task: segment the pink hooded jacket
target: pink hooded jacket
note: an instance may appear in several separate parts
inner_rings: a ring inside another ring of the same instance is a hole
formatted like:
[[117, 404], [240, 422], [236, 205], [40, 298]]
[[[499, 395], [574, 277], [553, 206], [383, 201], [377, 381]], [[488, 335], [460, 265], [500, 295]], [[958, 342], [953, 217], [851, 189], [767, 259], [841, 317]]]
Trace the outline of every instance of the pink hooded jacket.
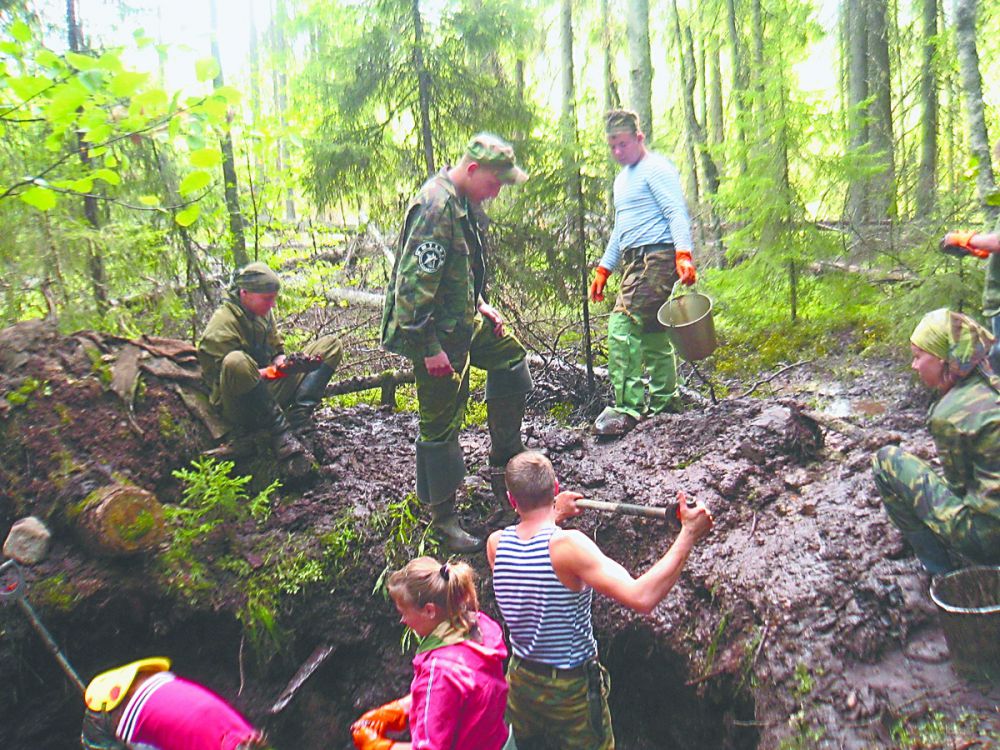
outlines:
[[503, 661], [508, 654], [500, 626], [485, 614], [479, 612], [479, 630], [482, 636], [482, 643], [472, 638], [453, 645], [445, 645], [418, 653], [414, 659], [414, 678], [411, 684], [412, 704], [409, 717], [410, 731], [414, 750], [500, 750], [508, 739], [508, 729], [503, 720], [508, 689], [503, 670]]

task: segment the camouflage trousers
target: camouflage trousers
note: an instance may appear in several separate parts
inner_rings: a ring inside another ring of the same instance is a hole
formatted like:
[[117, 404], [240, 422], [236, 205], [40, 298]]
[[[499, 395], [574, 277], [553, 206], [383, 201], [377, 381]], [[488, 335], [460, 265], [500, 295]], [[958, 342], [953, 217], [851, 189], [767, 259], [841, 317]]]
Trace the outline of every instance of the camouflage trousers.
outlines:
[[[657, 321], [657, 312], [670, 295], [677, 278], [674, 252], [669, 249], [650, 253], [632, 260], [623, 271], [621, 287], [608, 326], [608, 369], [613, 388], [616, 410], [638, 419], [645, 413], [656, 414], [668, 410], [677, 394], [677, 369], [674, 349], [665, 328]], [[648, 406], [643, 379], [648, 374]]]
[[1000, 562], [1000, 518], [994, 518], [986, 514], [973, 512], [963, 497], [953, 492], [947, 482], [935, 472], [929, 464], [895, 446], [887, 446], [880, 449], [873, 458], [873, 471], [875, 482], [890, 520], [905, 535], [929, 530], [947, 547], [977, 562], [987, 563]]
[[[256, 427], [256, 415], [250, 412], [243, 397], [260, 381], [258, 364], [250, 355], [240, 349], [227, 354], [223, 360], [220, 376], [220, 388], [222, 403], [222, 413], [225, 419], [232, 424], [248, 427]], [[332, 370], [336, 370], [342, 358], [342, 349], [339, 340], [330, 334], [319, 338], [303, 347], [302, 352], [309, 355], [319, 355]], [[277, 403], [284, 409], [292, 402], [305, 374], [297, 374], [275, 380], [267, 381], [269, 390]]]
[[[614, 750], [615, 743], [608, 703], [610, 689], [610, 678], [603, 666], [595, 662], [600, 671], [600, 706], [592, 706], [588, 695], [589, 681], [587, 675], [564, 678], [538, 674], [521, 667], [518, 657], [511, 657], [507, 675], [509, 688], [506, 717], [511, 724], [520, 750]], [[600, 712], [601, 724], [595, 728], [592, 708]]]
[[456, 439], [461, 429], [470, 392], [469, 380], [471, 366], [487, 371], [508, 370], [525, 359], [526, 352], [522, 344], [514, 337], [508, 334], [498, 337], [493, 332], [493, 324], [477, 314], [474, 335], [469, 343], [442, 341], [442, 345], [449, 357], [454, 372], [449, 377], [434, 377], [429, 374], [422, 360], [413, 360], [419, 415], [419, 441], [446, 442]]

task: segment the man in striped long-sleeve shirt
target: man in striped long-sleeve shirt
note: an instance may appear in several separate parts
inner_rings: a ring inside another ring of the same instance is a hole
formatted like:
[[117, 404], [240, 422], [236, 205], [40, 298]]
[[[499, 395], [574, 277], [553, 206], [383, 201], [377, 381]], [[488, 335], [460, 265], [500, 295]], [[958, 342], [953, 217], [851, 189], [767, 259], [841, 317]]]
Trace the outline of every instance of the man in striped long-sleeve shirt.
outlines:
[[710, 531], [713, 519], [705, 506], [680, 504], [681, 532], [659, 560], [639, 578], [633, 578], [623, 566], [604, 555], [598, 546], [580, 531], [558, 529], [557, 522], [581, 513], [575, 501], [583, 496], [572, 492], [560, 492], [552, 464], [538, 452], [524, 452], [510, 460], [505, 471], [508, 496], [521, 521], [490, 535], [486, 552], [493, 572], [494, 595], [510, 634], [512, 655], [506, 678], [509, 686], [507, 712], [519, 749], [532, 750], [541, 746], [575, 750], [612, 750], [615, 746], [607, 700], [611, 681], [598, 659], [591, 618], [592, 595], [595, 590], [641, 613], [648, 613], [665, 598], [678, 579], [693, 546]]
[[[657, 320], [657, 310], [667, 299], [676, 280], [688, 285], [696, 282], [696, 271], [692, 261], [690, 221], [676, 168], [668, 159], [647, 149], [637, 114], [626, 110], [612, 110], [606, 114], [606, 134], [612, 156], [623, 168], [614, 181], [615, 222], [613, 231], [590, 288], [590, 300], [602, 302], [607, 278], [624, 263], [620, 289], [608, 325], [608, 368], [616, 403], [604, 410], [595, 423], [595, 431], [602, 435], [620, 435], [630, 430], [643, 415], [653, 415], [673, 409], [677, 391], [676, 358], [666, 330]], [[650, 379], [648, 405], [642, 379], [644, 369]]]

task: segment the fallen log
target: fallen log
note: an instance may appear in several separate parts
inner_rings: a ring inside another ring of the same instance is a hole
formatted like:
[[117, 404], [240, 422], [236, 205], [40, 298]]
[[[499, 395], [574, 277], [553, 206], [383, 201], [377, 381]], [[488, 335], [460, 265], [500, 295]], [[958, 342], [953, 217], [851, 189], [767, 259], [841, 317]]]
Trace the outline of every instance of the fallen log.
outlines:
[[67, 519], [73, 527], [82, 545], [94, 554], [107, 557], [126, 556], [153, 549], [164, 539], [166, 529], [163, 509], [155, 495], [139, 487], [118, 483], [96, 488], [82, 500], [67, 509]]

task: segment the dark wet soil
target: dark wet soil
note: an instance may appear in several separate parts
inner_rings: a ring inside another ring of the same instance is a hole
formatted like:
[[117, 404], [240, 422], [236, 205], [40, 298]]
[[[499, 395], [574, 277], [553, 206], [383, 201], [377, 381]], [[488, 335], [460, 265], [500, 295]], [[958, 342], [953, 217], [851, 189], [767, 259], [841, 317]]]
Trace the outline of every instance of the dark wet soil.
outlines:
[[[690, 405], [685, 413], [652, 418], [618, 441], [598, 442], [585, 429], [533, 412], [526, 421], [527, 443], [551, 456], [562, 486], [599, 500], [657, 505], [671, 501], [679, 488], [711, 505], [717, 523], [713, 534], [695, 550], [676, 588], [649, 617], [597, 597], [593, 616], [602, 655], [612, 675], [612, 709], [619, 749], [892, 748], [892, 726], [933, 714], [977, 716], [979, 747], [990, 747], [989, 732], [1000, 732], [1000, 690], [967, 681], [955, 673], [920, 567], [884, 515], [869, 473], [870, 455], [881, 445], [897, 442], [919, 455], [933, 458], [933, 446], [922, 425], [928, 400], [898, 362], [821, 363], [791, 371], [749, 398]], [[207, 684], [268, 729], [277, 748], [350, 748], [349, 723], [367, 708], [406, 692], [411, 658], [392, 607], [377, 590], [382, 572], [421, 552], [436, 552], [418, 507], [405, 502], [412, 490], [414, 415], [365, 406], [320, 411], [312, 438], [320, 469], [309, 481], [280, 489], [268, 520], [234, 519], [225, 532], [195, 540], [189, 560], [170, 559], [170, 551], [119, 560], [95, 559], [82, 550], [59, 504], [108, 475], [144, 486], [169, 504], [180, 501], [180, 483], [170, 475], [211, 443], [207, 430], [179, 400], [174, 382], [145, 373], [131, 418], [100, 373], [101, 356], [113, 363], [117, 344], [104, 340], [96, 361], [80, 341], [51, 334], [19, 339], [24, 358], [0, 346], [0, 391], [28, 393], [25, 400], [0, 398], [0, 534], [21, 516], [34, 512], [51, 524], [55, 540], [49, 558], [28, 570], [28, 597], [84, 681], [109, 666], [156, 653], [172, 657], [177, 672]], [[0, 607], [0, 748], [74, 748], [82, 710], [78, 697], [17, 607]], [[647, 569], [671, 543], [674, 528], [647, 520], [588, 513], [575, 523], [636, 575]], [[471, 427], [461, 438], [470, 470], [461, 511], [468, 526], [484, 533], [502, 520], [483, 474], [489, 444], [483, 427]], [[268, 712], [302, 664], [324, 643], [330, 653], [278, 714]], [[484, 558], [474, 555], [484, 610], [496, 614]], [[273, 476], [268, 460], [237, 466], [256, 473], [251, 489], [258, 492]], [[564, 401], [579, 404], [579, 388], [567, 391]]]

